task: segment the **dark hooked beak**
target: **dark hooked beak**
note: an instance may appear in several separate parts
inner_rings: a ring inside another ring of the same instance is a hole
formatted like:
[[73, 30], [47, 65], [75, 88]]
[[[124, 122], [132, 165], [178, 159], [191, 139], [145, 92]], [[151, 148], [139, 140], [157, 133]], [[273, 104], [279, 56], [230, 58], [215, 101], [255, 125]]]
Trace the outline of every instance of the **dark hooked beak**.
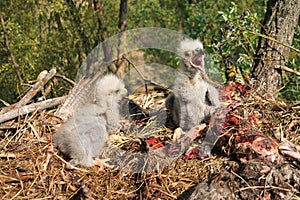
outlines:
[[202, 71], [204, 71], [204, 57], [205, 55], [203, 51], [202, 50], [200, 51], [193, 57], [189, 60], [189, 61], [192, 66], [193, 67]]

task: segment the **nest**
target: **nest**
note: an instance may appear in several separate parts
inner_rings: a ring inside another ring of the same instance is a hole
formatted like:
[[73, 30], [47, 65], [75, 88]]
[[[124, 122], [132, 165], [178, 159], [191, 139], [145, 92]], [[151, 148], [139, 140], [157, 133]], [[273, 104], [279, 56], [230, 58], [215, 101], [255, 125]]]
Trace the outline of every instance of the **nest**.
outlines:
[[[4, 199], [188, 199], [263, 199], [300, 198], [300, 188], [299, 159], [283, 156], [281, 162], [274, 162], [262, 156], [250, 148], [251, 144], [241, 150], [245, 141], [237, 138], [248, 134], [265, 136], [280, 141], [283, 137], [295, 145], [300, 145], [300, 112], [294, 107], [287, 105], [279, 99], [266, 99], [257, 94], [252, 89], [247, 89], [248, 95], [238, 95], [240, 99], [231, 99], [231, 103], [239, 101], [241, 104], [236, 108], [229, 111], [223, 116], [215, 118], [214, 122], [218, 125], [218, 120], [223, 119], [223, 133], [220, 137], [211, 155], [204, 158], [183, 159], [185, 155], [180, 155], [167, 165], [152, 171], [142, 170], [137, 173], [129, 173], [111, 168], [95, 166], [90, 168], [76, 168], [71, 170], [67, 168], [67, 163], [61, 153], [52, 146], [52, 136], [61, 120], [54, 116], [55, 109], [48, 109], [30, 114], [10, 122], [0, 131], [1, 143], [0, 164], [1, 168], [0, 181], [0, 196]], [[151, 137], [159, 138], [164, 144], [174, 138], [174, 132], [163, 126], [159, 129], [149, 129], [145, 132], [129, 129], [114, 134], [123, 140], [115, 140], [115, 144], [124, 149], [139, 152], [145, 151], [141, 147], [146, 143], [139, 138]], [[156, 105], [164, 106], [162, 102], [166, 96], [166, 91], [158, 91], [154, 90], [146, 94], [137, 94], [130, 98], [147, 113], [151, 113]], [[135, 122], [151, 127], [151, 119], [146, 122], [137, 118]], [[158, 148], [146, 148], [148, 152], [155, 152]], [[103, 153], [109, 154], [113, 151]]]

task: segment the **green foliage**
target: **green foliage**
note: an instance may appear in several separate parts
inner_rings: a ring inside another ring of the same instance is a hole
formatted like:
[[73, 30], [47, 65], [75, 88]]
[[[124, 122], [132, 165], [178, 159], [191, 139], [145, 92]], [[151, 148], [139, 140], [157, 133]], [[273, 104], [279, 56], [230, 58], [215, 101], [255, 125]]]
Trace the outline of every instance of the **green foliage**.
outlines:
[[222, 55], [231, 55], [236, 61], [238, 66], [241, 67], [244, 73], [249, 73], [252, 66], [254, 56], [258, 40], [258, 36], [254, 33], [260, 33], [260, 23], [258, 18], [258, 14], [249, 10], [240, 10], [235, 3], [232, 2], [230, 7], [224, 11], [219, 11], [218, 13], [222, 19], [222, 23], [219, 34], [214, 36], [212, 44], [210, 45], [212, 52], [211, 54], [215, 63], [219, 66], [223, 66]]
[[[260, 25], [259, 19], [261, 19], [263, 15], [264, 2], [255, 0], [243, 1], [236, 1], [236, 3], [228, 1], [219, 2], [211, 1], [200, 1], [196, 3], [190, 3], [187, 1], [173, 2], [175, 1], [164, 1], [163, 5], [160, 1], [142, 1], [134, 0], [134, 4], [139, 3], [137, 8], [129, 21], [138, 26], [146, 25], [164, 27], [174, 29], [174, 26], [178, 30], [191, 37], [200, 39], [204, 44], [206, 49], [217, 67], [222, 71], [223, 67], [222, 58], [222, 54], [232, 54], [237, 60], [239, 65], [244, 66], [244, 70], [248, 72], [252, 64], [252, 60], [256, 46], [257, 40], [257, 36], [245, 30], [252, 31], [259, 33]], [[155, 50], [146, 50], [147, 54], [151, 54], [152, 61], [158, 62], [162, 62], [171, 66], [177, 67], [178, 63], [173, 56], [165, 52]], [[252, 10], [248, 7], [256, 7], [260, 5], [259, 9]], [[164, 62], [165, 59], [170, 60], [168, 63]], [[175, 20], [170, 21], [170, 16]], [[218, 44], [218, 50], [214, 47]], [[173, 26], [169, 27], [170, 23]]]
[[133, 0], [130, 2], [128, 14], [129, 12], [128, 19], [128, 28], [149, 27], [161, 27], [166, 28], [173, 29], [177, 30], [177, 16], [176, 12], [177, 2], [175, 2], [171, 0], [150, 0], [152, 1], [147, 0], [143, 1], [139, 0]]
[[[9, 43], [17, 62], [20, 66], [20, 72], [25, 84], [35, 79], [41, 71], [50, 69], [55, 66], [59, 73], [73, 79], [76, 77], [77, 70], [87, 55], [100, 41], [100, 37], [102, 33], [98, 31], [100, 29], [97, 20], [97, 13], [94, 8], [91, 1], [76, 1], [54, 0], [55, 1], [32, 0], [25, 3], [23, 1], [3, 2], [5, 8], [2, 12], [9, 38]], [[0, 92], [0, 98], [10, 102], [16, 102], [20, 96], [29, 89], [28, 84], [22, 86], [16, 76], [13, 65], [5, 47], [1, 45], [0, 50], [1, 55], [0, 58], [0, 82], [2, 89]], [[117, 33], [117, 27], [118, 7], [112, 1], [104, 1], [104, 9], [108, 10], [105, 20], [109, 21], [113, 25], [108, 27], [108, 32]], [[58, 95], [65, 93], [71, 88], [65, 86], [64, 82], [59, 79], [59, 90]], [[0, 42], [4, 44], [4, 38], [2, 33], [1, 35]], [[109, 12], [110, 9], [116, 9], [112, 12]]]
[[[253, 59], [255, 54], [258, 41], [258, 34], [262, 26], [259, 20], [263, 17], [258, 17], [258, 13], [248, 10], [240, 11], [235, 3], [231, 2], [231, 6], [225, 11], [221, 11], [217, 12], [222, 16], [224, 26], [220, 30], [220, 36], [213, 38], [215, 42], [210, 46], [213, 50], [210, 55], [212, 56], [214, 61], [218, 67], [222, 66], [222, 59], [222, 55], [232, 55], [235, 59], [237, 61], [237, 65], [242, 69], [244, 73], [250, 73], [251, 67], [252, 69]], [[280, 91], [279, 96], [287, 100], [296, 101], [300, 101], [299, 84], [299, 77], [295, 75], [287, 74], [284, 77], [284, 88]], [[294, 69], [299, 71], [300, 61], [300, 55], [295, 50], [291, 50], [289, 61], [287, 65], [289, 68]], [[300, 50], [299, 40], [300, 36], [299, 31], [299, 26], [298, 26], [295, 33], [293, 47]], [[220, 68], [222, 72], [222, 67]]]
[[[10, 46], [20, 67], [20, 72], [25, 84], [21, 85], [18, 79], [10, 57], [4, 45], [0, 46], [0, 98], [12, 103], [17, 101], [17, 98], [29, 89], [28, 83], [36, 78], [41, 71], [56, 67], [59, 73], [75, 80], [78, 68], [91, 50], [99, 44], [102, 40], [118, 33], [119, 13], [119, 1], [101, 0], [104, 16], [100, 16], [100, 11], [95, 9], [94, 0], [33, 0], [25, 1], [17, 0], [15, 1], [0, 1], [0, 7], [8, 34]], [[223, 69], [222, 54], [229, 54], [233, 56], [244, 72], [248, 72], [252, 66], [253, 56], [258, 42], [256, 33], [260, 33], [260, 22], [263, 18], [266, 0], [215, 1], [209, 0], [200, 0], [190, 4], [189, 1], [157, 0], [128, 0], [127, 29], [143, 27], [163, 27], [181, 32], [191, 37], [202, 40], [208, 53], [212, 58], [217, 68]], [[171, 66], [178, 67], [178, 62], [174, 54], [158, 50], [147, 50], [148, 60]], [[298, 77], [286, 76], [287, 86], [282, 92], [283, 96], [293, 100], [300, 99], [297, 86]], [[299, 54], [291, 51], [289, 67], [299, 70]], [[69, 90], [70, 86], [63, 81], [59, 79], [57, 95], [61, 95]], [[295, 36], [294, 47], [299, 48], [299, 26]], [[0, 26], [0, 42], [4, 44], [3, 30]], [[99, 17], [103, 17], [100, 24]]]

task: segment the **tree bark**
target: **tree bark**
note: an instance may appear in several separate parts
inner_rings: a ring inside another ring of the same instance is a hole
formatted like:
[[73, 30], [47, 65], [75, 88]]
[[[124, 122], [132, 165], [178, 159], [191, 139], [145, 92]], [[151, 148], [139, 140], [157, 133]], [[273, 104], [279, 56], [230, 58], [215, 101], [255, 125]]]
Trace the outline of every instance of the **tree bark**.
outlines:
[[[93, 0], [94, 8], [97, 13], [98, 29], [98, 34], [100, 37], [101, 42], [102, 42], [109, 38], [107, 37], [109, 36], [106, 23], [105, 21], [103, 4], [101, 0]], [[104, 55], [104, 63], [108, 63], [111, 59], [112, 55], [112, 49], [109, 48], [109, 45], [107, 46], [106, 42], [102, 43], [102, 48]], [[112, 65], [110, 65], [109, 68], [112, 68]], [[97, 43], [96, 45], [98, 45]]]
[[125, 71], [125, 64], [123, 58], [124, 49], [122, 47], [122, 40], [124, 40], [126, 39], [126, 35], [127, 34], [123, 33], [126, 29], [127, 21], [127, 4], [128, 0], [120, 0], [120, 4], [119, 19], [118, 29], [119, 28], [120, 35], [118, 43], [118, 59], [116, 65], [116, 73], [121, 77], [124, 75]]
[[104, 14], [104, 10], [103, 5], [101, 0], [93, 0], [94, 8], [94, 9], [97, 13], [98, 28], [97, 33], [100, 37], [100, 41], [97, 42], [94, 46], [98, 45], [98, 42], [102, 42], [106, 39], [108, 38], [108, 33], [107, 28], [105, 23]]
[[120, 30], [120, 32], [125, 31], [126, 27], [127, 15], [127, 4], [128, 0], [121, 0], [120, 3], [119, 19], [119, 23], [118, 27]]
[[278, 91], [282, 84], [282, 70], [277, 66], [285, 66], [288, 61], [290, 49], [289, 47], [292, 43], [294, 35], [295, 28], [298, 23], [299, 14], [300, 10], [300, 0], [269, 0], [267, 4], [267, 9], [261, 33], [267, 36], [267, 37], [260, 36], [257, 50], [252, 71], [252, 77], [260, 83], [255, 86], [260, 94], [268, 94], [275, 95]]

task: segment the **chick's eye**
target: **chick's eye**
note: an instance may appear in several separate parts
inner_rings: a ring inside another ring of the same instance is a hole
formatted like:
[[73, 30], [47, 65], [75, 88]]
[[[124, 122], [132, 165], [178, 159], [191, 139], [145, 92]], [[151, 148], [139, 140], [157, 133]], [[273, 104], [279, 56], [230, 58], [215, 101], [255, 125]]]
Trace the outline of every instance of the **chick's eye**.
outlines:
[[189, 51], [185, 51], [184, 54], [186, 57], [189, 57], [193, 54]]
[[120, 92], [120, 90], [118, 89], [116, 90], [115, 91], [116, 94]]

